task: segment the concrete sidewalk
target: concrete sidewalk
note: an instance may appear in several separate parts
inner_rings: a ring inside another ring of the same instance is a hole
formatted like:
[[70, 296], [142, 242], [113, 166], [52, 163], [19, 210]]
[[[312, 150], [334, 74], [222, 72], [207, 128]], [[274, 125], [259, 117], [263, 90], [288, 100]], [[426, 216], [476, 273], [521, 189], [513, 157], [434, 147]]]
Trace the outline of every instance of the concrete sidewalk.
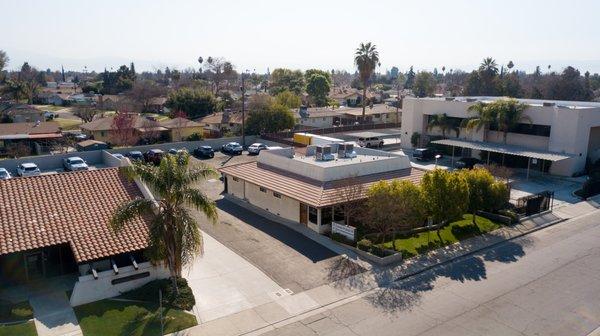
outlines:
[[[271, 330], [315, 315], [337, 306], [356, 300], [375, 288], [387, 285], [395, 281], [418, 274], [444, 263], [449, 263], [456, 259], [516, 238], [557, 223], [566, 219], [552, 212], [548, 212], [531, 218], [511, 227], [505, 227], [485, 235], [474, 237], [452, 245], [432, 251], [426, 255], [416, 256], [395, 267], [373, 267], [370, 271], [348, 277], [340, 276], [339, 280], [250, 309], [202, 324], [180, 332], [176, 335], [258, 335]], [[597, 204], [589, 202], [585, 205], [574, 205], [570, 210], [571, 218], [587, 214], [597, 209]], [[346, 267], [353, 267], [354, 263], [346, 259], [341, 259], [338, 272], [343, 276]], [[563, 209], [564, 212], [570, 209]]]
[[58, 291], [50, 293], [31, 297], [29, 301], [33, 309], [34, 315], [34, 322], [39, 336], [53, 336], [66, 335], [70, 336], [83, 335], [77, 319], [71, 306], [68, 300], [65, 292]]

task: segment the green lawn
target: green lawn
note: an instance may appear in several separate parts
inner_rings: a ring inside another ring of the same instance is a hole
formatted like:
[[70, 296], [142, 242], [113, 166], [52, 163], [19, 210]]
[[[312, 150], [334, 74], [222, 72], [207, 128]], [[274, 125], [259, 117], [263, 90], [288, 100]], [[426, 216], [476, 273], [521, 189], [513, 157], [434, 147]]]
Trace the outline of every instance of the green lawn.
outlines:
[[35, 105], [35, 107], [39, 110], [46, 111], [50, 111], [54, 112], [65, 108], [64, 106], [46, 105]]
[[[158, 304], [146, 302], [128, 302], [107, 299], [80, 306], [74, 308], [74, 310], [84, 334], [87, 336], [100, 335], [104, 336], [119, 335], [160, 335], [160, 322], [158, 316]], [[191, 327], [197, 324], [195, 316], [182, 310], [172, 309], [163, 309], [163, 314], [165, 323], [164, 330], [165, 334], [171, 333]]]
[[[403, 256], [406, 258], [421, 254], [436, 248], [452, 244], [459, 241], [478, 235], [498, 229], [501, 225], [483, 217], [476, 216], [476, 225], [472, 224], [472, 214], [465, 214], [462, 220], [453, 222], [439, 231], [439, 237], [436, 231], [424, 232], [408, 237], [399, 238], [395, 240], [396, 250], [402, 252]], [[384, 248], [392, 249], [392, 242], [390, 241], [383, 244]]]
[[28, 322], [5, 326], [0, 326], [0, 336], [13, 336], [17, 335], [22, 336], [37, 336], [37, 331], [35, 325], [33, 321], [28, 321]]
[[83, 123], [81, 122], [83, 121], [75, 119], [59, 118], [54, 118], [53, 121], [58, 122], [60, 126], [63, 130], [69, 130], [78, 128], [78, 126]]
[[14, 304], [12, 304], [5, 302], [0, 303], [0, 323], [23, 321], [26, 322], [9, 325], [0, 325], [0, 336], [19, 335], [33, 336], [38, 335], [33, 321], [28, 321], [33, 318], [33, 311], [28, 301], [25, 301]]

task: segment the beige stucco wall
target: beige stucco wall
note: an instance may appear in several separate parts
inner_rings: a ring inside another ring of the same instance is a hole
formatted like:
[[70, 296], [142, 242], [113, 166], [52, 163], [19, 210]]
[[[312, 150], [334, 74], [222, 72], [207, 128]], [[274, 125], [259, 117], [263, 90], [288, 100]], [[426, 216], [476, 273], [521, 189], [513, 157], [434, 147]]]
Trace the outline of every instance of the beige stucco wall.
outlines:
[[182, 141], [186, 139], [191, 135], [195, 133], [203, 134], [204, 132], [204, 127], [200, 126], [196, 126], [198, 127], [189, 127], [176, 129], [171, 129], [170, 132], [171, 140], [174, 141]]
[[245, 199], [244, 188], [244, 181], [240, 179], [239, 178], [236, 182], [232, 176], [226, 175], [227, 183], [228, 193], [241, 199]]
[[331, 116], [328, 116], [324, 117], [311, 117], [303, 119], [302, 118], [298, 119], [298, 124], [306, 126], [308, 126], [320, 128], [325, 128], [332, 127], [333, 125], [333, 117]]
[[271, 213], [281, 217], [295, 222], [299, 222], [299, 201], [290, 198], [282, 194], [280, 199], [273, 195], [273, 191], [266, 189], [266, 192], [260, 191], [260, 187], [252, 183], [246, 182], [246, 198], [249, 203], [270, 212]]
[[[551, 126], [551, 131], [549, 137], [509, 133], [507, 140], [508, 143], [525, 147], [573, 155], [574, 158], [552, 164], [550, 172], [556, 175], [569, 176], [584, 169], [588, 151], [594, 153], [600, 148], [595, 148], [597, 140], [593, 138], [590, 143], [590, 134], [596, 138], [598, 133], [591, 133], [591, 128], [600, 126], [600, 107], [595, 107], [589, 103], [576, 103], [587, 108], [575, 108], [559, 107], [575, 103], [557, 102], [554, 106], [529, 106], [525, 114], [531, 118], [533, 124]], [[440, 114], [444, 113], [452, 117], [467, 118], [473, 115], [468, 112], [468, 108], [476, 102], [454, 101], [448, 101], [441, 99], [434, 99], [406, 98], [403, 104], [401, 141], [404, 148], [413, 148], [410, 139], [414, 131], [423, 134], [440, 134], [436, 130], [426, 131], [426, 115]], [[502, 135], [498, 132], [485, 132], [482, 130], [478, 132], [461, 132], [461, 138], [465, 138], [479, 141], [502, 142]], [[454, 131], [446, 135], [454, 138]]]

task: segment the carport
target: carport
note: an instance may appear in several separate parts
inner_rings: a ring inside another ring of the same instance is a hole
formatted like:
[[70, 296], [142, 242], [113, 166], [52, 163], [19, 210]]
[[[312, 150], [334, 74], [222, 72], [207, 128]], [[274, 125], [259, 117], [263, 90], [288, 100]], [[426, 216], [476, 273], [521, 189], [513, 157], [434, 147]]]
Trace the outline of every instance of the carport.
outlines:
[[512, 155], [526, 157], [528, 162], [527, 167], [527, 178], [529, 178], [531, 159], [548, 160], [546, 161], [556, 162], [566, 160], [572, 158], [574, 155], [553, 152], [528, 148], [521, 146], [497, 143], [452, 139], [443, 139], [432, 141], [433, 144], [452, 146], [452, 166], [454, 166], [454, 149], [455, 147], [472, 149], [487, 152], [487, 164], [489, 164], [490, 152], [499, 153], [503, 155]]

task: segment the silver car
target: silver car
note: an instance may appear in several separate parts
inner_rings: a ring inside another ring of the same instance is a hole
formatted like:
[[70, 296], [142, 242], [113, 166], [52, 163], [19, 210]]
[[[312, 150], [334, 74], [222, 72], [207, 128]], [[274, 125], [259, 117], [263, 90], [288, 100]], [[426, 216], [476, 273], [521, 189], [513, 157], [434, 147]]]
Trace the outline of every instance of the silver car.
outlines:
[[0, 180], [7, 180], [12, 178], [11, 174], [4, 168], [0, 168]]
[[260, 154], [260, 151], [264, 149], [268, 149], [268, 147], [266, 144], [262, 143], [253, 143], [253, 144], [249, 146], [247, 150], [248, 152], [248, 154], [256, 154], [256, 155]]
[[66, 171], [77, 171], [88, 170], [89, 168], [87, 164], [82, 158], [78, 157], [68, 157], [70, 158], [65, 158], [63, 161], [63, 165]]
[[35, 176], [39, 176], [41, 173], [40, 169], [39, 169], [35, 163], [21, 163], [17, 168], [17, 175], [22, 177]]

